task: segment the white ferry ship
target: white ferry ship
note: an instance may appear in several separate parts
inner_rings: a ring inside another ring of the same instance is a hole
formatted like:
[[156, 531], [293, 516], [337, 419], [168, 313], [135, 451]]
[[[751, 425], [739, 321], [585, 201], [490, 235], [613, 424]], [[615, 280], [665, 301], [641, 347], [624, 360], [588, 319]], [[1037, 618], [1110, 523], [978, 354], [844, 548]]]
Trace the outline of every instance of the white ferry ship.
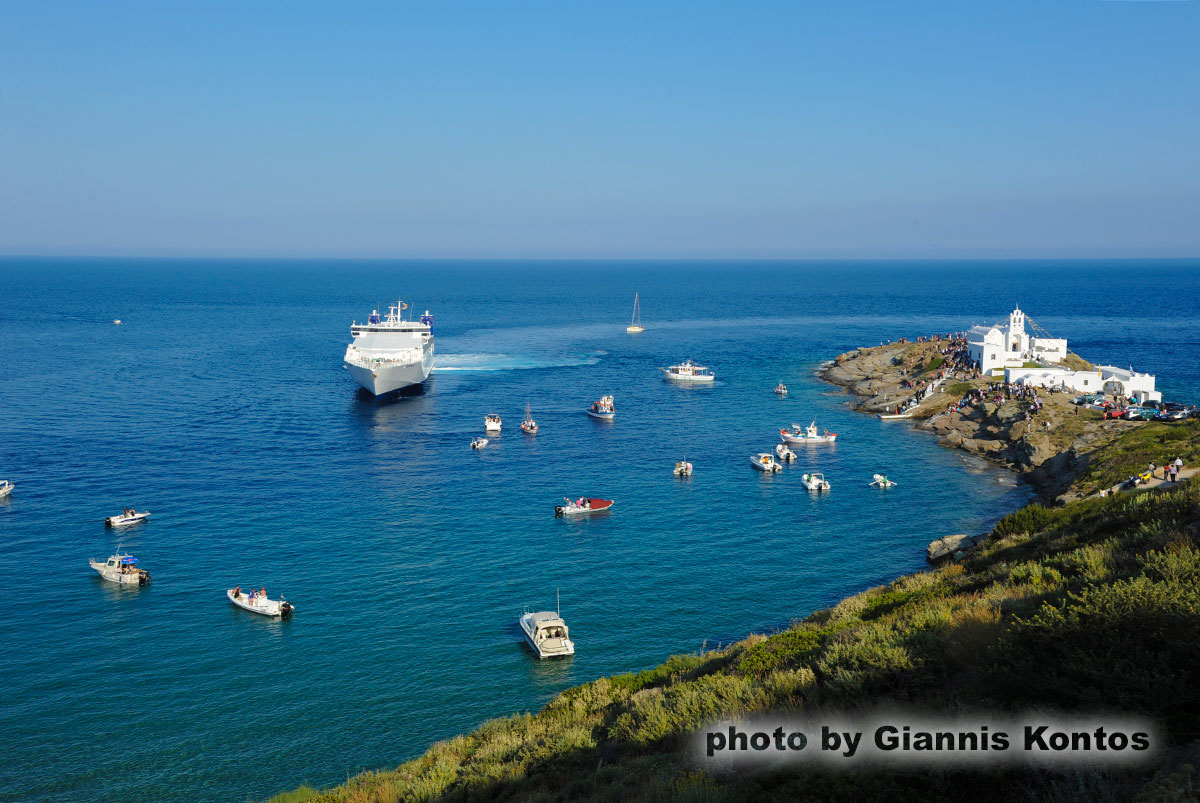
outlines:
[[427, 309], [418, 321], [404, 320], [404, 311], [408, 305], [399, 300], [384, 317], [373, 309], [366, 324], [353, 323], [351, 329], [353, 340], [347, 348], [344, 359], [345, 366], [358, 384], [376, 396], [425, 382], [433, 368], [435, 353], [432, 316]]

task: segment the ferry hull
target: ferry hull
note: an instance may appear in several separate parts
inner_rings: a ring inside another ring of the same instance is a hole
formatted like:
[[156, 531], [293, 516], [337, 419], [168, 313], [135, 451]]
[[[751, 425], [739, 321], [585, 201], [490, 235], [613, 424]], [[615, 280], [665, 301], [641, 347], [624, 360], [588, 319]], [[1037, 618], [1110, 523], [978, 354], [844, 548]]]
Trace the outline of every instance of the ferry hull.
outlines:
[[427, 351], [422, 361], [401, 365], [387, 364], [370, 367], [361, 366], [347, 361], [345, 364], [352, 378], [363, 388], [377, 396], [425, 382], [433, 368], [434, 354], [432, 346]]

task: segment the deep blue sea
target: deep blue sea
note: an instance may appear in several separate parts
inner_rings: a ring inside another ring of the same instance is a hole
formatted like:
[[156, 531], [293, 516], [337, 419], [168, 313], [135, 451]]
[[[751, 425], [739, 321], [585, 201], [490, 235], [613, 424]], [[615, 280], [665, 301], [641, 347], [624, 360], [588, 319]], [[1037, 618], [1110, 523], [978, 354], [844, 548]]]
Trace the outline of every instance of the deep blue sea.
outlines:
[[[0, 598], [0, 800], [248, 800], [308, 783], [329, 786], [360, 770], [390, 767], [491, 717], [537, 709], [565, 687], [776, 628], [852, 593], [923, 567], [925, 544], [943, 534], [981, 531], [1029, 497], [1011, 475], [936, 444], [929, 435], [850, 411], [847, 396], [813, 377], [818, 364], [854, 347], [1004, 319], [1014, 305], [1086, 358], [1155, 372], [1167, 398], [1200, 401], [1200, 262], [752, 263], [37, 260], [0, 259], [0, 475], [18, 486], [0, 509], [4, 585]], [[439, 366], [421, 393], [381, 402], [361, 395], [341, 364], [351, 321], [399, 297], [434, 313]], [[538, 663], [523, 645], [515, 622], [525, 607], [553, 608], [557, 589], [579, 653], [573, 659]], [[753, 470], [747, 458], [776, 444], [780, 426], [813, 421], [842, 435], [836, 446], [803, 449], [798, 463], [772, 478]], [[285, 594], [298, 608], [292, 621], [269, 621], [233, 608], [223, 594], [234, 583]], [[120, 545], [138, 557], [154, 578], [145, 589], [113, 587], [87, 568]], [[712, 366], [719, 378], [712, 388], [674, 387], [656, 369], [688, 357]], [[615, 498], [612, 513], [571, 521], [553, 518], [553, 505], [566, 494]], [[127, 506], [153, 511], [152, 521], [122, 533], [104, 529], [103, 519]], [[480, 453], [467, 448], [492, 411], [503, 415], [505, 431]], [[585, 417], [584, 407], [604, 393], [614, 394], [619, 415], [611, 425]], [[798, 481], [809, 468], [825, 472], [834, 489], [812, 496]], [[635, 290], [640, 293], [645, 334], [626, 335]], [[534, 439], [518, 431], [527, 401], [542, 429]], [[693, 478], [677, 480], [670, 469], [684, 455], [697, 466]], [[899, 481], [889, 492], [867, 487], [876, 470]], [[781, 379], [792, 389], [785, 399], [771, 393]]]

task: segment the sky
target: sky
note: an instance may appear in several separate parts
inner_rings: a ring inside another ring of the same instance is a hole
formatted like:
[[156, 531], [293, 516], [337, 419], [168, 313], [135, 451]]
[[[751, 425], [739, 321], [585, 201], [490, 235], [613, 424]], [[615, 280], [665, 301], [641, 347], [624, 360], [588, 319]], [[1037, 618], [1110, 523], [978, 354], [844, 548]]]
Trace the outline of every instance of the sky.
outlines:
[[942, 2], [449, 2], [38, 2], [0, 2], [0, 255], [376, 257], [395, 258], [865, 258], [1198, 257], [1200, 248], [1200, 2], [957, 0]]

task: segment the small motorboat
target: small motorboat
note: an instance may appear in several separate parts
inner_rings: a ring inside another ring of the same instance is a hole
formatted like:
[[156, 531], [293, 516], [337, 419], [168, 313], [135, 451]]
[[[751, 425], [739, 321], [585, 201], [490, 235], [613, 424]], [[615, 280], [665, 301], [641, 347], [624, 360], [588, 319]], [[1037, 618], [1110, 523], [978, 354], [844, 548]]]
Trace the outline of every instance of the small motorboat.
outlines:
[[486, 438], [482, 437], [476, 437], [471, 440], [470, 447], [472, 449], [480, 449], [486, 447], [490, 441]]
[[114, 325], [122, 325], [122, 320], [118, 319], [114, 319], [113, 322]]
[[265, 595], [265, 590], [244, 592], [238, 587], [227, 590], [227, 597], [234, 605], [249, 611], [270, 617], [289, 617], [294, 611], [294, 605], [282, 598], [278, 600], [271, 600]]
[[710, 368], [696, 364], [688, 358], [682, 363], [661, 369], [666, 379], [684, 382], [712, 382], [716, 379]]
[[793, 423], [790, 430], [781, 428], [780, 435], [783, 441], [788, 444], [805, 444], [832, 443], [836, 441], [837, 433], [831, 433], [826, 429], [823, 434], [818, 434], [818, 430], [814, 420], [809, 426], [803, 428]]
[[490, 413], [485, 416], [485, 432], [501, 432], [501, 418], [498, 414]]
[[149, 572], [136, 566], [137, 559], [128, 554], [122, 554], [119, 546], [117, 553], [111, 556], [104, 562], [89, 558], [89, 565], [104, 579], [115, 583], [145, 586], [151, 581]]
[[787, 395], [788, 391], [786, 384], [780, 382], [774, 389], [774, 393], [778, 395], [785, 396]]
[[751, 457], [750, 461], [755, 468], [768, 473], [777, 472], [782, 470], [782, 466], [776, 461], [772, 455], [768, 453], [760, 453]]
[[676, 462], [673, 472], [674, 476], [690, 477], [693, 472], [693, 464], [685, 460]]
[[891, 480], [886, 476], [877, 473], [873, 475], [873, 480], [870, 485], [882, 488], [887, 488], [895, 486], [897, 483]]
[[526, 640], [539, 659], [570, 656], [574, 654], [574, 644], [569, 637], [569, 630], [559, 611], [551, 611], [531, 612], [527, 611], [519, 618], [519, 624]]
[[905, 412], [907, 413], [893, 414], [879, 414], [879, 420], [895, 420], [912, 418], [912, 412]]
[[819, 471], [812, 473], [807, 473], [802, 475], [802, 482], [810, 491], [825, 491], [830, 490], [830, 484]]
[[564, 497], [563, 505], [555, 505], [555, 517], [564, 516], [586, 514], [608, 510], [614, 505], [614, 500], [608, 500], [597, 498], [579, 498], [574, 500]]
[[112, 516], [105, 519], [105, 523], [107, 527], [119, 527], [132, 525], [146, 520], [151, 516], [151, 512], [139, 512], [131, 508], [125, 511], [120, 516]]
[[527, 401], [526, 415], [520, 426], [523, 432], [527, 434], [536, 434], [538, 431], [538, 426], [532, 417], [529, 405]]
[[0, 480], [0, 499], [4, 498], [10, 495], [15, 486], [9, 480], [5, 479], [6, 480]]
[[775, 446], [775, 452], [777, 459], [782, 462], [793, 462], [797, 459], [795, 454], [786, 444], [782, 443]]
[[599, 400], [595, 402], [588, 408], [587, 413], [591, 417], [603, 420], [613, 420], [615, 416], [615, 409], [613, 396], [609, 395], [605, 395]]

